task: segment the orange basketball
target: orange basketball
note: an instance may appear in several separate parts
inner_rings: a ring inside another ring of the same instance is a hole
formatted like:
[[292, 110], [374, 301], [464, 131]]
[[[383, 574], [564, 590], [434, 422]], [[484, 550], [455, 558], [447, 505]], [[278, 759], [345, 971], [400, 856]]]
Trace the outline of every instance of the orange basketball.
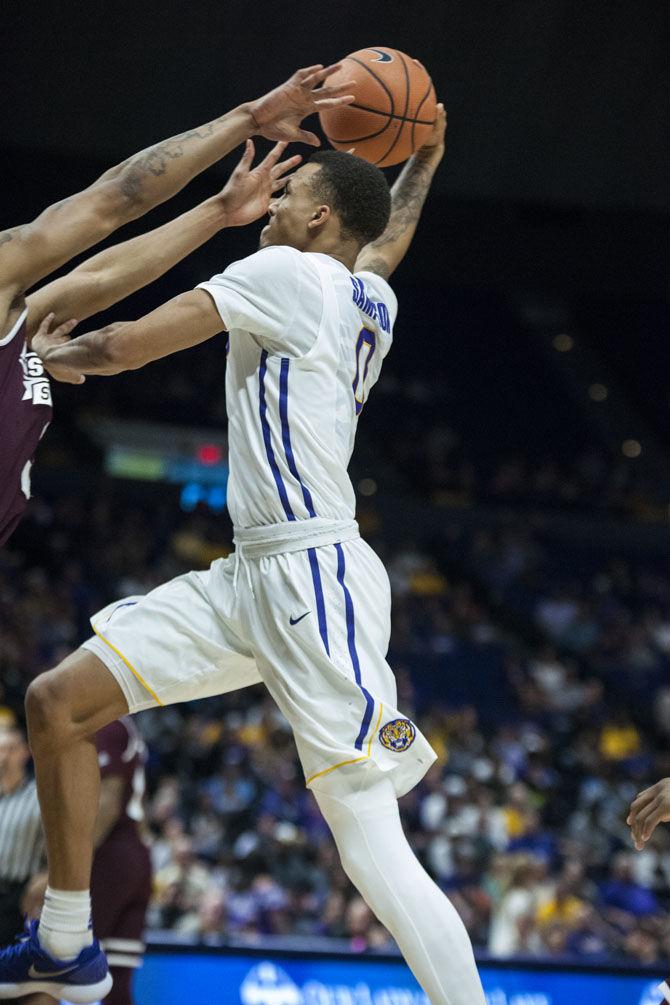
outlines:
[[353, 52], [342, 60], [342, 68], [328, 80], [328, 84], [356, 80], [352, 90], [356, 98], [353, 104], [322, 111], [320, 117], [322, 127], [330, 144], [337, 149], [350, 150], [356, 155], [380, 167], [386, 167], [405, 161], [427, 138], [436, 120], [436, 95], [431, 79], [424, 67], [402, 52], [388, 47], [374, 47]]

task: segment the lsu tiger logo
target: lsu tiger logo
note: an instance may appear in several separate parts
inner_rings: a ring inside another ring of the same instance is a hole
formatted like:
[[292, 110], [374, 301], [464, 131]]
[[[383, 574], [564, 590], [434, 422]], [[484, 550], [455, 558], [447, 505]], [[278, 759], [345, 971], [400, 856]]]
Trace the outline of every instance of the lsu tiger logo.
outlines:
[[383, 746], [393, 752], [403, 752], [411, 746], [416, 737], [416, 731], [414, 726], [410, 720], [401, 718], [390, 721], [380, 729], [379, 738]]

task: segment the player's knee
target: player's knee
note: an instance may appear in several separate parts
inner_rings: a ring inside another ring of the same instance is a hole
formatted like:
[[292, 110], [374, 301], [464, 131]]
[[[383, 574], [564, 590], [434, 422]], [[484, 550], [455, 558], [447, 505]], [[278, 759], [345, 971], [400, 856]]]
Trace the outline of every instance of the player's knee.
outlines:
[[357, 849], [348, 847], [345, 849], [339, 847], [340, 858], [343, 869], [347, 876], [360, 893], [364, 894], [363, 888], [365, 884], [366, 876], [366, 865]]
[[67, 733], [67, 724], [71, 721], [66, 693], [60, 682], [57, 669], [42, 674], [32, 681], [27, 690], [25, 702], [26, 718], [31, 746], [34, 752], [45, 737], [53, 738], [56, 733], [63, 740]]

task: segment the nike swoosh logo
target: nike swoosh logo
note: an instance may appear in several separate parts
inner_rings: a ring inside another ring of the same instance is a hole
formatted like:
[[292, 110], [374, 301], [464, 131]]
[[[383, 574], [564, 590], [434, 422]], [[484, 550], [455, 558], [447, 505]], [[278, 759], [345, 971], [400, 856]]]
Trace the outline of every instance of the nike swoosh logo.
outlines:
[[292, 616], [289, 619], [290, 626], [293, 626], [297, 624], [311, 613], [309, 610], [295, 620]]
[[375, 48], [372, 48], [368, 51], [373, 51], [378, 53], [378, 58], [372, 61], [389, 62], [393, 61], [393, 57], [391, 54]]
[[54, 977], [61, 976], [72, 972], [77, 969], [78, 964], [75, 964], [63, 969], [52, 971], [40, 971], [36, 970], [35, 966], [31, 965], [28, 972], [28, 976], [35, 979], [48, 979]]

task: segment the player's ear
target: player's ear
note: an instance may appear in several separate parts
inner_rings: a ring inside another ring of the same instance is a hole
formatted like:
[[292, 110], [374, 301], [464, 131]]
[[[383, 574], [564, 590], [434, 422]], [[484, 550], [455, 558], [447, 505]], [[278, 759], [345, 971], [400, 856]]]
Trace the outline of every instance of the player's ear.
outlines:
[[316, 231], [324, 227], [330, 219], [332, 214], [330, 207], [324, 204], [319, 206], [313, 211], [312, 216], [308, 223], [308, 230]]

